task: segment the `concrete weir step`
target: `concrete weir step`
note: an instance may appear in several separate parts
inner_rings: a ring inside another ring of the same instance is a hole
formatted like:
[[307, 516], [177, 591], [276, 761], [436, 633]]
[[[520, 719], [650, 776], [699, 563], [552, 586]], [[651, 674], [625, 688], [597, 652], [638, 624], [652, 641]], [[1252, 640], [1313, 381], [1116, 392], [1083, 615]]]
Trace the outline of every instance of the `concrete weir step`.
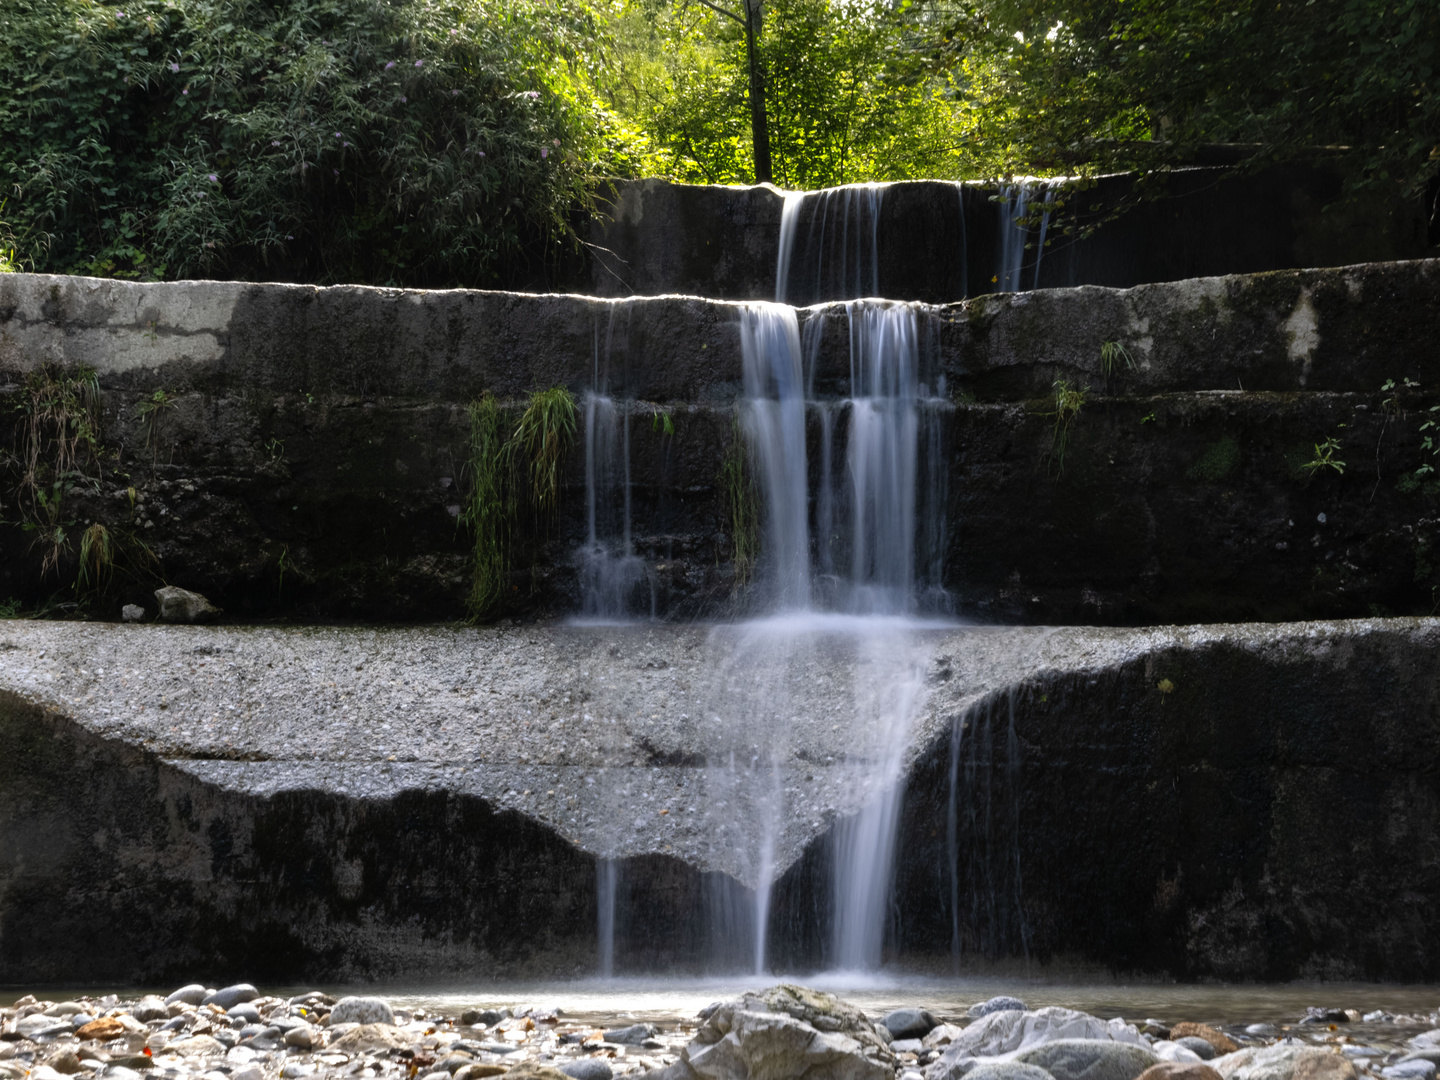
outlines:
[[[740, 304], [689, 297], [623, 298], [204, 282], [150, 284], [14, 274], [0, 276], [0, 396], [15, 395], [38, 370], [94, 369], [101, 392], [100, 451], [65, 498], [66, 517], [144, 542], [171, 581], [203, 593], [232, 618], [450, 619], [463, 616], [472, 540], [457, 524], [467, 494], [468, 404], [486, 391], [515, 406], [531, 391], [561, 384], [582, 398], [606, 369], [606, 391], [630, 414], [631, 532], [657, 616], [702, 619], [753, 610], [733, 558], [731, 513], [719, 471], [736, 440], [735, 408], [742, 393]], [[1440, 578], [1428, 553], [1440, 539], [1431, 489], [1418, 479], [1427, 410], [1440, 401], [1431, 341], [1440, 317], [1440, 260], [1198, 279], [1137, 287], [1054, 289], [915, 308], [947, 483], [948, 525], [940, 573], [963, 613], [1012, 622], [1184, 622], [1427, 613]], [[564, 461], [557, 519], [531, 539], [512, 588], [512, 615], [562, 615], [581, 609], [578, 552], [587, 535], [583, 440]], [[832, 404], [850, 392], [848, 307], [833, 303], [799, 311], [802, 333], [816, 332], [815, 396]], [[32, 532], [0, 523], [0, 597], [41, 605], [58, 587]], [[1058, 452], [1054, 387], [1058, 380], [1089, 394]], [[21, 410], [0, 411], [0, 444], [18, 439]], [[1307, 469], [1328, 439], [1345, 471]], [[163, 390], [168, 404], [152, 431], [143, 407]], [[153, 583], [116, 602], [152, 606]], [[1127, 350], [1107, 371], [1101, 349], [1108, 341]], [[811, 461], [820, 460], [819, 420], [811, 425]]]
[[[754, 867], [735, 862], [741, 809], [782, 790], [790, 808], [775, 846], [772, 925], [786, 927], [774, 963], [810, 967], [823, 959], [831, 837], [873, 792], [864, 781], [878, 748], [851, 721], [856, 690], [888, 655], [837, 621], [807, 628], [778, 625], [356, 629], [217, 628], [2, 622], [0, 633], [0, 982], [29, 982], [63, 970], [74, 981], [150, 981], [192, 969], [262, 971], [269, 980], [493, 974], [580, 974], [595, 970], [597, 855], [618, 861], [629, 920], [617, 930], [617, 963], [704, 966], [718, 935], [714, 898], [754, 889]], [[1440, 619], [1373, 619], [1345, 622], [1112, 629], [896, 626], [920, 687], [917, 719], [906, 733], [895, 894], [897, 954], [928, 963], [949, 955], [954, 933], [1017, 950], [1191, 977], [1432, 979], [1440, 974], [1440, 862], [1433, 762], [1440, 747]], [[787, 710], [793, 735], [776, 774], [745, 770], [742, 751], [768, 717], [734, 688], [737, 664], [751, 677], [758, 665], [791, 690], [765, 707]]]

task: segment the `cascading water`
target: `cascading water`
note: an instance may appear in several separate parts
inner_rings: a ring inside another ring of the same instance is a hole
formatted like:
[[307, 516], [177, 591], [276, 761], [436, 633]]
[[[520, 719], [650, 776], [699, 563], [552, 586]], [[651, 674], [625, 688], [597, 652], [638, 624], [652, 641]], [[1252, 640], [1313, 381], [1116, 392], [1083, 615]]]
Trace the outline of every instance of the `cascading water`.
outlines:
[[810, 192], [787, 192], [784, 197], [777, 267], [776, 301], [802, 305], [828, 300], [842, 300], [879, 296], [878, 228], [883, 186], [878, 184], [856, 184]]
[[[1024, 277], [1031, 268], [1026, 266], [1026, 254], [1031, 242], [1032, 228], [1028, 219], [1037, 185], [1027, 182], [1001, 187], [999, 204], [1000, 223], [999, 266], [997, 272], [998, 292], [1013, 292], [1025, 289]], [[1029, 287], [1038, 289], [1040, 270], [1051, 212], [1047, 209], [1042, 211]], [[1042, 193], [1042, 202], [1047, 206], [1055, 201], [1055, 189], [1049, 183], [1037, 186]]]

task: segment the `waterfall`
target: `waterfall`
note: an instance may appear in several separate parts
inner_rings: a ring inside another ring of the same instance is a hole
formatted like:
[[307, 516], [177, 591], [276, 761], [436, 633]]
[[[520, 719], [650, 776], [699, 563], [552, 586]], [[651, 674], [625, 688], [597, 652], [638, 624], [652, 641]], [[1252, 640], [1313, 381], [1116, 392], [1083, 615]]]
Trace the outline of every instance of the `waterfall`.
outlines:
[[811, 192], [786, 192], [783, 201], [776, 279], [776, 301], [804, 305], [826, 300], [843, 300], [880, 296], [878, 246], [882, 185], [871, 183], [850, 185]]
[[[1016, 292], [1026, 288], [1023, 281], [1027, 251], [1032, 231], [1029, 223], [1026, 219], [1037, 187], [1043, 192], [1043, 204], [1047, 206], [1055, 201], [1055, 188], [1048, 183], [1037, 185], [1027, 182], [1003, 186], [1000, 191], [1000, 238], [997, 276], [999, 292]], [[1042, 213], [1029, 288], [1038, 288], [1040, 269], [1051, 212], [1047, 208]]]
[[616, 900], [618, 888], [619, 862], [611, 858], [599, 858], [596, 863], [597, 885], [597, 904], [599, 971], [602, 978], [611, 978], [615, 975], [614, 965], [616, 912]]

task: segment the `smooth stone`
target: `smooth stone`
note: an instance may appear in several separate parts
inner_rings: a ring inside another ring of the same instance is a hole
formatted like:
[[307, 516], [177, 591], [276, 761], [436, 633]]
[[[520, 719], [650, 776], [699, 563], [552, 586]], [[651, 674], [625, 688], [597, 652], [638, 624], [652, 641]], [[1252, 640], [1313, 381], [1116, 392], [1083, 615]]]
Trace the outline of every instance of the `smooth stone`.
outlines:
[[500, 1010], [488, 1009], [483, 1010], [475, 1009], [467, 1009], [461, 1013], [459, 1020], [463, 1026], [474, 1026], [482, 1024], [489, 1026], [499, 1023], [504, 1017]]
[[164, 999], [154, 995], [147, 995], [139, 1000], [131, 1010], [131, 1014], [136, 1020], [147, 1023], [158, 1020], [168, 1020], [170, 1015], [168, 1006]]
[[434, 1071], [444, 1071], [447, 1076], [451, 1076], [461, 1068], [473, 1063], [473, 1059], [469, 1054], [461, 1053], [455, 1053], [452, 1047], [452, 1052], [444, 1058], [438, 1061], [433, 1067]]
[[1127, 1043], [1101, 1039], [1061, 1039], [1040, 1044], [1017, 1055], [1016, 1061], [1041, 1067], [1057, 1080], [1133, 1080], [1160, 1060], [1147, 1048]]
[[453, 1075], [453, 1080], [484, 1080], [488, 1078], [502, 1075], [509, 1071], [509, 1067], [493, 1063], [475, 1063], [463, 1067]]
[[241, 1041], [252, 1039], [263, 1034], [267, 1030], [266, 1026], [256, 1023], [249, 1023], [239, 1029], [238, 1034]]
[[1178, 1045], [1185, 1047], [1204, 1061], [1209, 1061], [1217, 1057], [1217, 1048], [1207, 1039], [1198, 1035], [1186, 1035], [1172, 1040]]
[[937, 1026], [938, 1022], [932, 1014], [925, 1010], [917, 1008], [901, 1008], [888, 1013], [881, 1022], [894, 1039], [922, 1039]]
[[[107, 1080], [140, 1080], [142, 1073], [122, 1065], [111, 1064], [106, 1066], [102, 1074]], [[234, 1074], [231, 1079], [234, 1080]]]
[[49, 1017], [67, 1019], [77, 1013], [84, 1012], [84, 1007], [81, 1003], [72, 1001], [64, 1001], [52, 1005], [43, 1011], [42, 1015]]
[[208, 995], [202, 1000], [202, 1004], [216, 1006], [227, 1011], [237, 1005], [249, 1002], [260, 996], [258, 990], [252, 984], [237, 984], [218, 990]]
[[283, 1038], [285, 1045], [306, 1051], [314, 1049], [316, 1042], [314, 1029], [308, 1024], [302, 1023], [285, 1031]]
[[1347, 1010], [1336, 1008], [1308, 1007], [1305, 1016], [1298, 1022], [1302, 1024], [1315, 1024], [1346, 1023], [1351, 1021]]
[[29, 1080], [66, 1080], [65, 1075], [59, 1072], [50, 1066], [42, 1064], [31, 1069], [29, 1073]]
[[55, 1025], [55, 1018], [48, 1016], [43, 1013], [37, 1013], [22, 1018], [15, 1023], [14, 1030], [27, 1037]]
[[1020, 999], [1010, 996], [1001, 995], [972, 1005], [967, 1012], [967, 1017], [971, 1019], [978, 1019], [996, 1012], [1009, 1011], [1028, 1011], [1028, 1006]]
[[281, 1077], [285, 1080], [292, 1080], [313, 1075], [317, 1070], [317, 1066], [311, 1063], [295, 1062], [289, 1062], [284, 1065], [281, 1071]]
[[1146, 1070], [1137, 1080], [1220, 1080], [1219, 1074], [1206, 1063], [1186, 1063], [1164, 1061]]
[[656, 1034], [658, 1030], [654, 1025], [641, 1023], [603, 1032], [604, 1041], [616, 1044], [641, 1045]]
[[223, 1043], [207, 1035], [202, 1034], [191, 1036], [168, 1044], [166, 1048], [167, 1052], [173, 1052], [183, 1057], [192, 1057], [222, 1053], [227, 1049]]
[[80, 1060], [74, 1048], [67, 1047], [52, 1054], [43, 1064], [61, 1074], [72, 1075], [80, 1072], [82, 1068]]
[[393, 1025], [380, 1023], [359, 1025], [346, 1031], [331, 1041], [329, 1049], [339, 1052], [352, 1053], [360, 1051], [396, 1049], [405, 1048], [409, 1044]]
[[1270, 1046], [1246, 1048], [1217, 1058], [1210, 1063], [1224, 1080], [1356, 1080], [1354, 1065], [1340, 1054], [1318, 1049], [1295, 1040]]
[[891, 1053], [907, 1053], [920, 1054], [925, 1048], [923, 1042], [920, 1038], [907, 1038], [905, 1039], [895, 1039], [890, 1045]]
[[1421, 1033], [1408, 1040], [1407, 1046], [1417, 1049], [1426, 1049], [1440, 1047], [1440, 1029], [1432, 1029]]
[[1192, 1050], [1175, 1041], [1165, 1040], [1158, 1040], [1149, 1047], [1163, 1062], [1187, 1064], [1199, 1064], [1215, 1056], [1212, 1048], [1207, 1042], [1208, 1057], [1203, 1058]]
[[1409, 1057], [1381, 1069], [1381, 1075], [1388, 1080], [1433, 1080], [1436, 1075], [1436, 1063], [1423, 1058]]
[[418, 1080], [451, 1080], [451, 1074], [447, 1071], [442, 1069], [438, 1069], [433, 1071], [418, 1075]]
[[1258, 1038], [1266, 1038], [1275, 1037], [1279, 1032], [1275, 1025], [1267, 1023], [1257, 1023], [1246, 1026], [1245, 1031], [1246, 1035]]
[[[1404, 1055], [1400, 1060], [1401, 1062], [1412, 1060], [1426, 1060], [1435, 1063], [1440, 1067], [1440, 1048], [1422, 1049], [1412, 1051]], [[1373, 1050], [1372, 1053], [1381, 1053], [1377, 1050]]]
[[[860, 1041], [838, 1031], [822, 1031], [786, 1012], [758, 1011], [748, 1007], [752, 999], [758, 1003], [768, 997], [781, 1004], [788, 996], [791, 1007], [810, 1011], [820, 1021], [841, 1024], [845, 1003], [836, 1008], [834, 997], [798, 988], [782, 987], [725, 1003], [712, 1012], [685, 1049], [681, 1064], [705, 1080], [750, 1080], [754, 1078], [823, 1077], [829, 1080], [895, 1080], [894, 1068], [868, 1055]], [[871, 1028], [870, 1038], [880, 1042]]]
[[522, 1049], [519, 1045], [506, 1043], [497, 1041], [488, 1041], [480, 1043], [480, 1049], [485, 1052], [503, 1055], [514, 1053]]
[[993, 1012], [974, 1022], [954, 1036], [944, 1054], [944, 1060], [956, 1062], [963, 1058], [980, 1058], [995, 1057], [1057, 1040], [1107, 1040], [1133, 1045], [1143, 1045], [1143, 1040], [1137, 1029], [1119, 1020], [1104, 1021], [1084, 1013], [1059, 1007], [1048, 1007], [1031, 1012], [1008, 1010]]
[[179, 1003], [194, 1006], [200, 1006], [206, 996], [206, 988], [200, 984], [190, 984], [174, 991], [164, 999], [166, 1006]]
[[236, 1005], [227, 1010], [227, 1014], [232, 1020], [239, 1019], [252, 1024], [260, 1022], [260, 1011], [253, 1005], [247, 1002]]
[[1215, 1056], [1232, 1053], [1239, 1049], [1239, 1046], [1217, 1029], [1207, 1025], [1190, 1022], [1185, 1022], [1172, 1026], [1170, 1038], [1177, 1041], [1187, 1037], [1195, 1037], [1205, 1040], [1215, 1050]]
[[1054, 1080], [1050, 1073], [1037, 1066], [1012, 1061], [987, 1062], [976, 1065], [963, 1075], [968, 1079], [972, 1078], [976, 1080]]
[[230, 1080], [266, 1080], [264, 1072], [261, 1068], [254, 1064], [248, 1064], [236, 1069], [230, 1073]]
[[394, 1024], [394, 1015], [390, 1004], [382, 998], [372, 997], [351, 996], [340, 999], [334, 1006], [330, 1015], [330, 1024], [347, 1023], [372, 1024]]
[[609, 1061], [603, 1058], [586, 1058], [561, 1064], [557, 1070], [574, 1080], [612, 1080], [614, 1073]]
[[50, 1022], [49, 1026], [31, 1033], [30, 1038], [37, 1040], [52, 1038], [73, 1033], [77, 1029], [68, 1021], [55, 1022], [52, 1018], [47, 1018]]
[[154, 591], [159, 610], [159, 618], [161, 622], [172, 623], [196, 623], [218, 613], [220, 609], [216, 608], [203, 595], [174, 586], [165, 586]]

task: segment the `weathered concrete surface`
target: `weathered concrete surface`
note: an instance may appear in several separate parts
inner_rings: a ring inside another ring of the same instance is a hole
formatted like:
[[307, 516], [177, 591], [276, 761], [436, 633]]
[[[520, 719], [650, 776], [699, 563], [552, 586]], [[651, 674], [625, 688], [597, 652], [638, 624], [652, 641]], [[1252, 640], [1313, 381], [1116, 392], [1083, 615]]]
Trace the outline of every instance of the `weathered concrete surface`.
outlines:
[[[268, 979], [580, 971], [593, 969], [596, 853], [621, 858], [630, 910], [618, 954], [630, 966], [665, 957], [704, 963], [718, 933], [714, 898], [739, 895], [720, 875], [747, 878], [743, 849], [764, 800], [783, 797], [771, 942], [777, 964], [824, 961], [831, 825], [867, 797], [877, 736], [855, 704], [877, 661], [851, 630], [644, 627], [396, 630], [167, 628], [9, 622], [0, 633], [0, 980], [151, 978], [248, 970]], [[920, 963], [947, 956], [954, 924], [948, 849], [957, 853], [960, 934], [967, 953], [1063, 955], [1194, 976], [1435, 978], [1440, 972], [1440, 786], [1433, 767], [1440, 744], [1440, 619], [1148, 629], [903, 629], [894, 658], [917, 671], [925, 687], [906, 739], [910, 791], [904, 813], [894, 947]], [[760, 654], [789, 692], [749, 717], [732, 681]], [[759, 737], [780, 753], [779, 772], [745, 767], [746, 746]], [[961, 785], [950, 823], [952, 753]]]
[[[1166, 197], [1135, 206], [1082, 240], [1052, 226], [1039, 267], [1038, 288], [1096, 285], [1124, 287], [1216, 275], [1418, 258], [1427, 252], [1427, 216], [1421, 202], [1343, 202], [1339, 176], [1322, 167], [1294, 165], [1238, 177], [1221, 168], [1182, 168], [1169, 176]], [[591, 277], [583, 290], [609, 296], [684, 293], [728, 299], [774, 300], [783, 196], [776, 188], [676, 184], [654, 179], [620, 184], [610, 209], [591, 224]], [[948, 182], [909, 181], [879, 185], [878, 296], [940, 304], [987, 292], [1000, 269], [1001, 211], [993, 185]], [[1131, 176], [1107, 176], [1069, 196], [1070, 223], [1085, 226], [1105, 219], [1131, 191]], [[802, 272], [785, 299], [800, 303], [852, 297], [808, 288]], [[817, 226], [802, 206], [795, 265], [814, 262], [805, 245]], [[1037, 230], [1033, 230], [1021, 277], [1023, 288], [1036, 287]]]
[[[740, 374], [738, 304], [674, 297], [633, 300], [202, 283], [164, 285], [7, 275], [0, 277], [0, 390], [7, 398], [39, 364], [94, 365], [103, 391], [102, 451], [65, 495], [63, 517], [70, 544], [57, 572], [44, 573], [36, 532], [0, 525], [0, 597], [37, 605], [75, 582], [78, 533], [97, 520], [130, 545], [131, 562], [95, 607], [111, 617], [127, 602], [150, 606], [161, 581], [203, 592], [232, 618], [287, 616], [385, 621], [459, 617], [469, 571], [469, 537], [456, 524], [466, 486], [467, 402], [486, 388], [508, 399], [557, 382], [583, 394], [600, 363], [610, 392], [630, 403], [633, 531], [657, 614], [681, 619], [747, 609], [747, 591], [737, 587], [720, 463], [732, 443]], [[1045, 290], [917, 311], [928, 384], [950, 396], [934, 404], [950, 478], [946, 582], [963, 612], [1006, 621], [1122, 623], [1431, 612], [1440, 489], [1413, 476], [1425, 460], [1420, 429], [1437, 394], [1432, 337], [1440, 319], [1440, 264], [1434, 260], [1109, 289]], [[583, 438], [566, 461], [560, 520], [528, 539], [514, 578], [512, 614], [575, 611], [585, 522]], [[839, 305], [801, 311], [806, 332], [819, 334], [816, 395], [831, 402], [849, 393], [848, 318]], [[1070, 427], [1063, 471], [1056, 459], [1051, 384], [1060, 377], [1089, 390], [1090, 400]], [[1347, 471], [1305, 472], [1318, 444], [1334, 436]], [[1100, 343], [1120, 340], [1136, 363], [1106, 375], [1100, 369]], [[161, 388], [173, 397], [151, 441], [139, 408]], [[23, 413], [5, 410], [0, 445], [15, 445]], [[676, 434], [664, 435], [651, 413], [669, 409]], [[15, 476], [7, 471], [0, 496], [10, 517]], [[818, 418], [810, 455], [819, 472]]]

